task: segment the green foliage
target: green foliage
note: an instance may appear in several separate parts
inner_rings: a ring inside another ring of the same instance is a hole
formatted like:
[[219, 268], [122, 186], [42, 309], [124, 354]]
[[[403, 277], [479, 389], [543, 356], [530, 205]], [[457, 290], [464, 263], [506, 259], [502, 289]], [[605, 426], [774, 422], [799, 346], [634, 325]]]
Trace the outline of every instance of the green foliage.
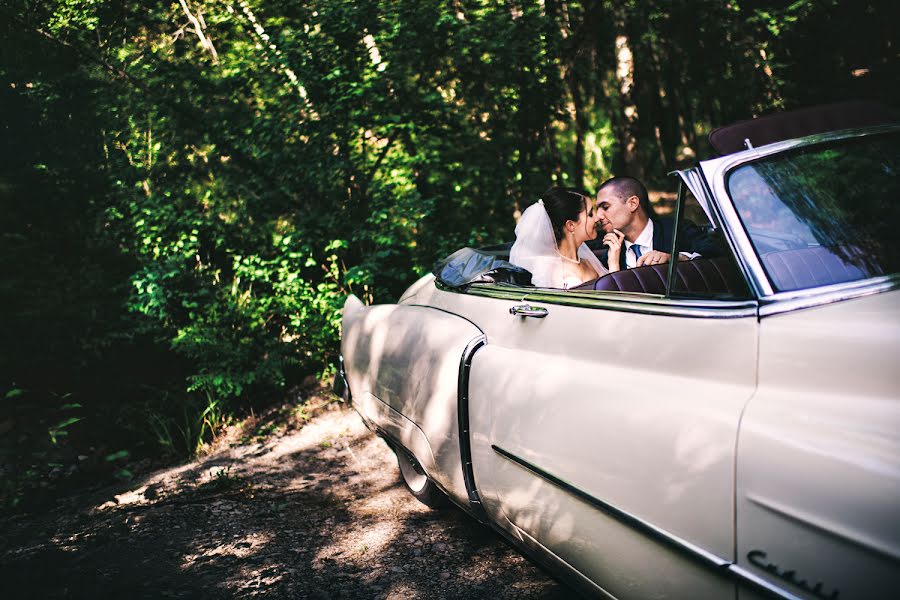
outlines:
[[67, 417], [49, 428], [48, 429], [48, 434], [51, 441], [55, 445], [61, 437], [68, 435], [66, 428], [82, 420], [78, 417]]

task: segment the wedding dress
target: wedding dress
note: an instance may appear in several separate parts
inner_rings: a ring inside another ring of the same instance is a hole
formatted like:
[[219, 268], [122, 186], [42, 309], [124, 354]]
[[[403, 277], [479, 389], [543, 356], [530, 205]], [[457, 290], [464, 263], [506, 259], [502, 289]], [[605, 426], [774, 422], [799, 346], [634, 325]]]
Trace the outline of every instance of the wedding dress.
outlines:
[[560, 255], [551, 222], [541, 199], [524, 211], [516, 227], [516, 239], [510, 251], [510, 262], [527, 270], [532, 274], [532, 282], [536, 287], [571, 288], [584, 282], [565, 264], [585, 261], [595, 270], [598, 276], [605, 275], [608, 271], [585, 244], [581, 244], [577, 251], [577, 262]]

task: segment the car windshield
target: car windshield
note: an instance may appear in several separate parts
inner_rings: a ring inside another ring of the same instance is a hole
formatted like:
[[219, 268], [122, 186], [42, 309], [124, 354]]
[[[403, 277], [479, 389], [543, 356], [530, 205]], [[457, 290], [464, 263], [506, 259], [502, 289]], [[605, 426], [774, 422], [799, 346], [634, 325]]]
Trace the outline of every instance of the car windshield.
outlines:
[[769, 157], [738, 167], [729, 174], [726, 184], [734, 205], [776, 291], [790, 291], [896, 273], [900, 268], [900, 185], [897, 180], [900, 167], [900, 135], [891, 133], [805, 148]]

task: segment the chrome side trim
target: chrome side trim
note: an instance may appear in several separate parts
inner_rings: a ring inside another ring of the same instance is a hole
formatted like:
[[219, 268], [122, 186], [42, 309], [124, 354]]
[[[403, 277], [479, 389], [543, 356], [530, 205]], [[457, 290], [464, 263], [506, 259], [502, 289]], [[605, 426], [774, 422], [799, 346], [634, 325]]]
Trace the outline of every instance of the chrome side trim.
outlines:
[[526, 297], [527, 302], [545, 302], [558, 305], [610, 310], [640, 314], [695, 318], [733, 318], [756, 317], [758, 304], [755, 300], [745, 300], [675, 299], [654, 295], [622, 292], [592, 291], [537, 290]]
[[486, 521], [487, 517], [478, 493], [474, 476], [472, 457], [470, 433], [469, 406], [469, 378], [473, 356], [482, 347], [488, 343], [485, 334], [475, 338], [468, 343], [461, 356], [460, 363], [458, 385], [458, 402], [457, 409], [459, 445], [462, 473], [470, 508], [477, 516], [478, 520]]
[[712, 553], [682, 538], [655, 526], [640, 518], [614, 506], [586, 492], [492, 443], [492, 449], [501, 456], [594, 507], [616, 520], [659, 542], [689, 559], [722, 576], [735, 580], [739, 583], [748, 584], [772, 597], [784, 600], [803, 600], [802, 598], [737, 565], [732, 561]]
[[618, 302], [629, 301], [641, 302], [645, 301], [664, 300], [663, 296], [628, 292], [615, 292], [588, 290], [566, 290], [550, 288], [524, 287], [517, 287], [518, 293], [512, 295], [507, 287], [496, 284], [485, 284], [472, 284], [466, 291], [444, 288], [444, 291], [498, 299], [522, 301], [538, 299], [538, 300], [558, 304], [589, 307], [596, 302], [600, 302], [598, 308], [608, 308], [602, 301], [614, 300]]
[[[570, 291], [534, 288], [530, 293], [521, 292], [513, 299], [550, 303], [556, 305], [609, 310], [632, 313], [697, 318], [740, 318], [769, 316], [893, 290], [900, 288], [900, 274], [896, 274], [817, 288], [773, 294], [760, 300], [749, 300], [673, 299], [655, 295], [622, 292], [582, 290]], [[451, 290], [447, 291], [500, 299], [511, 299], [507, 290], [498, 290], [491, 284], [478, 284], [467, 291]]]
[[767, 593], [772, 597], [784, 600], [805, 600], [802, 596], [796, 595], [780, 587], [773, 584], [769, 581], [740, 566], [732, 564], [728, 568], [728, 573], [737, 580], [743, 583], [748, 583], [755, 587], [759, 590]]
[[696, 545], [657, 527], [604, 501], [599, 499], [527, 461], [497, 446], [492, 444], [492, 449], [500, 455], [591, 505], [617, 520], [666, 545], [707, 566], [722, 569], [733, 563], [729, 559], [720, 557], [705, 550]]
[[759, 312], [760, 318], [824, 305], [845, 300], [891, 291], [900, 288], [900, 274], [896, 274], [857, 281], [791, 292], [782, 292], [761, 300]]

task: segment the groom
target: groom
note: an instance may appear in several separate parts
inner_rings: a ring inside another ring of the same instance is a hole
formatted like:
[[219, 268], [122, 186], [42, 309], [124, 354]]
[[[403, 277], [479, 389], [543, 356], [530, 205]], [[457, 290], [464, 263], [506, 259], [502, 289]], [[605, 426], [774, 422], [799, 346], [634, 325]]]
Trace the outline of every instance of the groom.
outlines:
[[[660, 218], [653, 216], [646, 187], [633, 177], [622, 176], [612, 178], [603, 183], [598, 190], [596, 208], [599, 220], [598, 225], [607, 233], [617, 230], [624, 235], [624, 249], [620, 254], [620, 269], [633, 268], [639, 266], [668, 263], [671, 259], [671, 254], [665, 250], [671, 250], [674, 226], [673, 218]], [[679, 231], [680, 260], [688, 260], [701, 256], [713, 257], [721, 254], [715, 241], [701, 228], [688, 222]], [[600, 259], [605, 261], [605, 256]]]

